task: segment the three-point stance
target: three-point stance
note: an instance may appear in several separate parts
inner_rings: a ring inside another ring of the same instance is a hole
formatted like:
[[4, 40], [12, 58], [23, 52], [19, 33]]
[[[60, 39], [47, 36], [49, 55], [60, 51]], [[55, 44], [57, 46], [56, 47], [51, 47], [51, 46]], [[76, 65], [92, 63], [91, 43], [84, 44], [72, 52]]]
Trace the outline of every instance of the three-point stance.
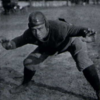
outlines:
[[22, 35], [11, 40], [3, 39], [1, 39], [2, 46], [6, 49], [8, 50], [17, 48], [22, 46], [28, 44], [28, 43], [37, 45], [38, 47], [23, 61], [24, 67], [24, 76], [23, 81], [21, 85], [15, 89], [15, 92], [19, 92], [25, 88], [26, 86], [30, 81], [40, 66], [39, 65], [49, 57], [47, 56], [54, 55], [57, 51], [57, 54], [63, 53], [67, 51], [69, 51], [71, 54], [76, 63], [78, 70], [83, 72], [84, 75], [88, 82], [89, 82], [96, 92], [98, 99], [99, 100], [100, 100], [100, 83], [98, 75], [94, 65], [90, 58], [88, 57], [86, 43], [80, 37], [82, 36], [86, 38], [87, 40], [87, 42], [92, 41], [95, 35], [95, 32], [87, 28], [72, 26], [74, 25], [70, 25], [64, 21], [58, 20], [47, 20], [42, 12], [34, 12], [29, 15], [29, 19], [28, 28]]

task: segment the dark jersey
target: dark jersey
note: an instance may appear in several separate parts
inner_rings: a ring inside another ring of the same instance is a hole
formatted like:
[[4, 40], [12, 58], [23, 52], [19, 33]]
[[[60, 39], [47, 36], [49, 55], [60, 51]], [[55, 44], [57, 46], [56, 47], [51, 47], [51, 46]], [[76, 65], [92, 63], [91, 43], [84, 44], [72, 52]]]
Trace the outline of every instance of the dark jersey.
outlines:
[[46, 52], [50, 54], [52, 54], [56, 52], [56, 51], [60, 52], [64, 50], [65, 48], [66, 50], [71, 43], [72, 43], [73, 39], [72, 37], [81, 36], [85, 36], [85, 33], [83, 32], [84, 28], [80, 27], [77, 27], [72, 25], [68, 25], [66, 22], [60, 21], [56, 20], [58, 21], [49, 21], [49, 33], [47, 38], [46, 41], [40, 41], [36, 38], [33, 35], [29, 29], [28, 29], [20, 36], [12, 40], [15, 42], [16, 46], [17, 47], [24, 46], [22, 45], [29, 44], [34, 44], [39, 46], [40, 47], [40, 51]]

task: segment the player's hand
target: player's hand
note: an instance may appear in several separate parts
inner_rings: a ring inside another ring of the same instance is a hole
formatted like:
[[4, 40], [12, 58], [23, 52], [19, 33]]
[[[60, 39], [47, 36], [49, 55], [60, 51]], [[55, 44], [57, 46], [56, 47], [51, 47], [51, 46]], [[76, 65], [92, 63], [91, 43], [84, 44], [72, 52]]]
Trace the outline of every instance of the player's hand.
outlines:
[[87, 28], [89, 29], [85, 30], [84, 31], [86, 35], [85, 39], [83, 40], [86, 42], [90, 43], [91, 42], [95, 42], [96, 38], [97, 31], [96, 33], [93, 29]]
[[9, 40], [4, 37], [0, 37], [0, 42], [5, 49], [10, 49], [11, 45], [10, 40]]

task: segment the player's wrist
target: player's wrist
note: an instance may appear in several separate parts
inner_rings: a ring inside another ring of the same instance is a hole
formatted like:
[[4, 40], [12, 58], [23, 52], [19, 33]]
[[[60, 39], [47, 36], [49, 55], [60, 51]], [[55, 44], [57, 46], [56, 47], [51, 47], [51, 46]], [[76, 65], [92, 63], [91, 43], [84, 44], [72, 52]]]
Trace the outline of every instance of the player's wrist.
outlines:
[[82, 37], [86, 37], [88, 33], [88, 28], [83, 28], [83, 32], [84, 36]]
[[86, 29], [84, 29], [85, 36], [92, 36], [96, 34], [97, 33], [94, 29], [88, 28]]
[[87, 35], [87, 30], [89, 29], [85, 28], [81, 28], [80, 30], [81, 36], [85, 38]]

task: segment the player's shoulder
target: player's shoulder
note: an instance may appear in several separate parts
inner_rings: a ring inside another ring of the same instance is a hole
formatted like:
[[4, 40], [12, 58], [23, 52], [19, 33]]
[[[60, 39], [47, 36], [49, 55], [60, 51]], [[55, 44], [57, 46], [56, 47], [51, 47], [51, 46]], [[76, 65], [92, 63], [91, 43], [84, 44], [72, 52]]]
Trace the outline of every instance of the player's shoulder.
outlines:
[[49, 24], [55, 25], [58, 24], [59, 26], [59, 23], [63, 23], [64, 22], [57, 19], [55, 20], [48, 20]]
[[30, 30], [28, 29], [26, 29], [23, 34], [24, 35], [29, 35], [30, 34]]
[[51, 20], [49, 21], [50, 25], [49, 24], [50, 28], [49, 26], [50, 30], [49, 28], [51, 35], [52, 33], [55, 38], [59, 38], [64, 39], [62, 38], [66, 37], [67, 34], [66, 34], [68, 27], [67, 29], [67, 25], [66, 22], [58, 20]]
[[59, 27], [61, 27], [60, 21], [58, 20], [50, 20], [48, 21], [49, 23], [49, 28], [55, 30], [57, 29], [58, 31]]
[[23, 36], [26, 38], [30, 37], [31, 35], [31, 33], [29, 29], [27, 29], [23, 32]]
[[27, 28], [24, 32], [24, 34], [29, 33], [30, 33], [30, 30], [28, 29]]
[[59, 28], [70, 26], [71, 24], [64, 19], [58, 18], [60, 19], [52, 20], [47, 21], [49, 22], [49, 26], [52, 28], [54, 28], [61, 29]]

